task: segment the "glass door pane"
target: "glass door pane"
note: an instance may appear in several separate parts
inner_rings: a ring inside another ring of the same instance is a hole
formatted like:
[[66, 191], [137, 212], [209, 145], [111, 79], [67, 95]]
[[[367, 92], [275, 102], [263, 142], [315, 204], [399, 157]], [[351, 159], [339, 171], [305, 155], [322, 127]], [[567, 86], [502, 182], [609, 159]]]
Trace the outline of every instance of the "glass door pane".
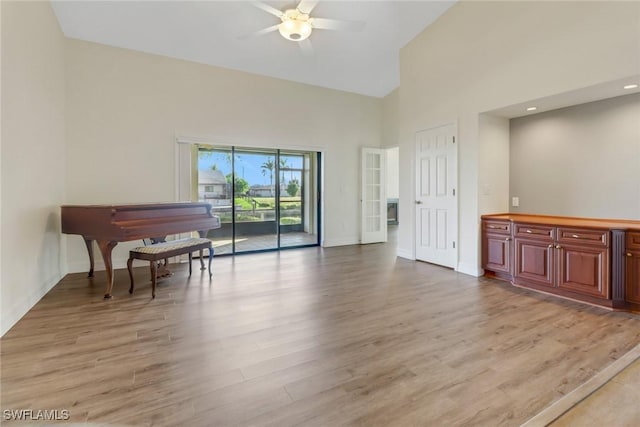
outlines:
[[235, 229], [234, 240], [236, 253], [278, 248], [276, 213], [277, 180], [276, 151], [271, 151], [240, 149], [234, 149], [233, 165], [235, 173], [234, 186], [234, 201]]
[[285, 247], [309, 245], [314, 245], [318, 243], [315, 215], [317, 208], [315, 202], [316, 198], [312, 192], [314, 177], [312, 170], [313, 161], [312, 160], [312, 153], [281, 152], [279, 158], [279, 178], [280, 192], [279, 205], [280, 247]]
[[197, 176], [198, 200], [212, 204], [212, 213], [220, 217], [222, 228], [209, 231], [207, 237], [211, 239], [216, 255], [233, 253], [233, 228], [232, 203], [230, 179], [232, 171], [232, 149], [227, 147], [198, 146], [197, 167], [198, 172]]

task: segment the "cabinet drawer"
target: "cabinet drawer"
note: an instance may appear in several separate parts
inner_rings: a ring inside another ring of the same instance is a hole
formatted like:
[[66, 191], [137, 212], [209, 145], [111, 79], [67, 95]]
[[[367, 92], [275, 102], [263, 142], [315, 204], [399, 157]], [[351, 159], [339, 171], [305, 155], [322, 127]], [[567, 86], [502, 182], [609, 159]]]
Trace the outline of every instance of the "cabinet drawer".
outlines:
[[482, 220], [483, 227], [483, 231], [493, 234], [498, 234], [511, 235], [511, 222], [507, 221], [487, 220]]
[[541, 225], [525, 224], [515, 224], [515, 231], [514, 236], [523, 238], [548, 241], [553, 241], [555, 237], [554, 232], [554, 227]]
[[557, 238], [558, 243], [574, 244], [605, 247], [609, 247], [610, 233], [608, 230], [588, 229], [569, 228], [559, 227]]
[[640, 232], [627, 232], [626, 235], [626, 249], [629, 250], [640, 250]]

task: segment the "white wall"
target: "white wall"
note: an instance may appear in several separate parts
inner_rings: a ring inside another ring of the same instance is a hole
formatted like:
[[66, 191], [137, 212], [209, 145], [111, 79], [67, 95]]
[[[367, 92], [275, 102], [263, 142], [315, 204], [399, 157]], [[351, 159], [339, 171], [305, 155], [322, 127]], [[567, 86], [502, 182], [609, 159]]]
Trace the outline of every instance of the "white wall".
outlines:
[[482, 148], [478, 154], [479, 169], [478, 190], [478, 203], [480, 215], [491, 213], [509, 212], [509, 180], [510, 142], [509, 123], [508, 119], [487, 114], [479, 114], [479, 143]]
[[511, 120], [511, 137], [510, 188], [511, 196], [519, 196], [520, 208], [510, 208], [515, 212], [587, 217], [640, 219], [640, 94], [634, 94], [547, 112]]
[[2, 73], [2, 170], [2, 221], [1, 225], [2, 247], [2, 261], [0, 290], [2, 311], [0, 333], [4, 334], [21, 317], [52, 287], [63, 277], [65, 271], [60, 230], [59, 206], [64, 203], [65, 193], [64, 171], [65, 167], [65, 116], [64, 39], [49, 2], [19, 2], [1, 1]]
[[386, 181], [387, 199], [398, 199], [399, 195], [399, 148], [395, 147], [386, 150]]
[[400, 122], [399, 117], [399, 88], [397, 88], [382, 99], [382, 142], [385, 147], [396, 147], [399, 143], [400, 130], [399, 127]]
[[459, 270], [471, 274], [481, 274], [478, 248], [480, 207], [479, 183], [489, 164], [480, 162], [481, 153], [487, 149], [480, 142], [480, 113], [534, 99], [640, 74], [640, 2], [459, 2], [401, 50], [401, 84], [399, 92], [400, 133], [400, 220], [398, 253], [408, 257], [414, 254], [414, 213], [410, 206], [414, 191], [413, 143], [415, 131], [457, 121], [459, 142]]
[[399, 89], [397, 88], [382, 99], [382, 143], [384, 147], [388, 147], [387, 154], [387, 198], [399, 199], [399, 150], [398, 146], [399, 142]]
[[[380, 99], [331, 90], [194, 63], [69, 39], [66, 54], [68, 88], [67, 92], [68, 166], [66, 171], [68, 203], [79, 204], [92, 203], [147, 202], [174, 200], [176, 192], [176, 135], [196, 136], [210, 142], [272, 148], [303, 147], [316, 148], [323, 151], [324, 171], [324, 245], [357, 244], [359, 237], [359, 152], [361, 146], [381, 146], [382, 103]], [[89, 263], [81, 237], [71, 237], [67, 240], [70, 271], [85, 271]], [[114, 250], [115, 267], [124, 267], [128, 245], [120, 244]]]

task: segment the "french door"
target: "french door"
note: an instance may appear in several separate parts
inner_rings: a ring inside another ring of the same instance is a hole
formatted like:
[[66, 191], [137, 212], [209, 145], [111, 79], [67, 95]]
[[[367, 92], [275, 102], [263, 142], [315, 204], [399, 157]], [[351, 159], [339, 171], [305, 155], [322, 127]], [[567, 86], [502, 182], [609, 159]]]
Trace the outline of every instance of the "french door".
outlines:
[[385, 187], [386, 179], [386, 151], [383, 149], [366, 147], [362, 148], [361, 167], [362, 174], [361, 179], [362, 186], [361, 191], [361, 235], [360, 242], [363, 244], [381, 242], [387, 242], [387, 204]]

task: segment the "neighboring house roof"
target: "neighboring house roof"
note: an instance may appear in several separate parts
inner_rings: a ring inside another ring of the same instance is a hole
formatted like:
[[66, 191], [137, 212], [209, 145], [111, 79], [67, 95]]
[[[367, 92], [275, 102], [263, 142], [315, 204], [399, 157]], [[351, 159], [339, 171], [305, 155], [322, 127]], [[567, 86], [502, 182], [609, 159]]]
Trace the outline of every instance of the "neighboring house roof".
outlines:
[[198, 184], [227, 184], [226, 179], [222, 172], [218, 170], [206, 169], [200, 169], [198, 172]]

